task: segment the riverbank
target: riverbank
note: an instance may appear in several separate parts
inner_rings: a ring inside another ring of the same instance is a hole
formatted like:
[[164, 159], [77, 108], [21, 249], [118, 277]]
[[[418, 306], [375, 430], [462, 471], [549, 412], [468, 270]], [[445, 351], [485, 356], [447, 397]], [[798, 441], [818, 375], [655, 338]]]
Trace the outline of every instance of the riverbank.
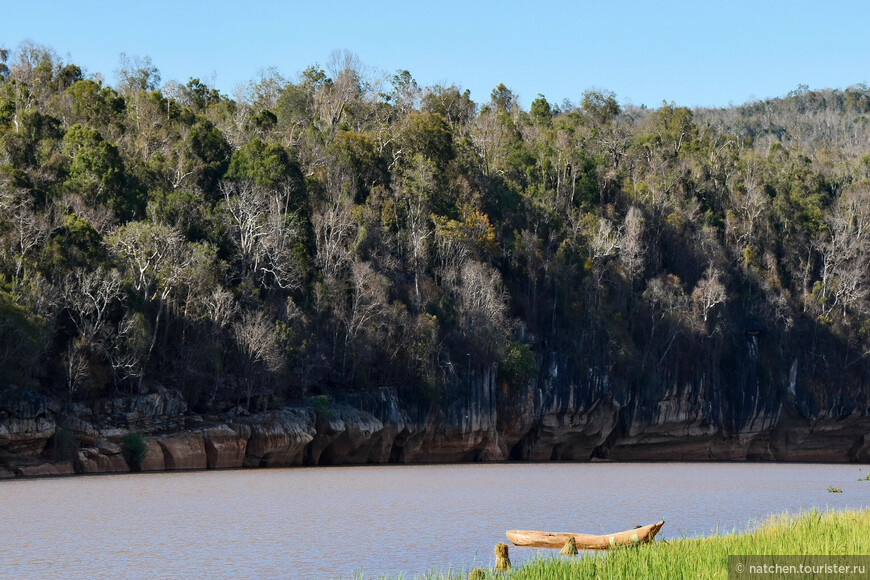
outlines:
[[[580, 555], [572, 558], [556, 555], [552, 558], [531, 560], [511, 571], [506, 577], [518, 580], [562, 580], [592, 578], [677, 578], [720, 579], [729, 577], [728, 557], [738, 555], [786, 555], [793, 554], [839, 556], [864, 555], [870, 554], [870, 510], [854, 511], [812, 511], [797, 515], [786, 514], [770, 518], [752, 530], [745, 532], [720, 533], [711, 537], [657, 541], [637, 547], [622, 548], [608, 551], [605, 558], [597, 554]], [[459, 579], [467, 576], [446, 574], [427, 576], [431, 579]], [[504, 576], [490, 569], [485, 572], [485, 578], [503, 578]]]
[[[865, 412], [834, 412], [803, 416], [795, 408], [782, 406], [774, 412], [756, 416], [734, 429], [721, 420], [694, 412], [686, 401], [669, 398], [628, 407], [608, 397], [583, 400], [575, 387], [544, 383], [524, 394], [503, 390], [498, 384], [494, 367], [477, 373], [469, 384], [460, 384], [443, 400], [408, 400], [392, 388], [305, 398], [292, 405], [225, 406], [213, 413], [192, 412], [179, 390], [157, 387], [146, 393], [85, 402], [63, 402], [28, 389], [0, 388], [0, 478], [142, 471], [373, 464], [454, 463], [515, 460], [536, 461], [583, 461], [596, 460], [637, 461], [773, 461], [842, 463], [870, 461], [870, 416]], [[139, 460], [132, 466], [124, 446], [131, 433], [141, 438]]]

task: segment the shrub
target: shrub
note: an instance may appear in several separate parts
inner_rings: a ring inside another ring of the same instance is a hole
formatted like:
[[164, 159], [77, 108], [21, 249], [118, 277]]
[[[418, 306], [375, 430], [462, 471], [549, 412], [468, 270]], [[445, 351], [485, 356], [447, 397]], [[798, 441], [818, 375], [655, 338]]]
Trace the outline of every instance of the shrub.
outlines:
[[54, 450], [56, 458], [63, 461], [70, 461], [75, 458], [79, 447], [79, 442], [74, 433], [68, 428], [61, 427], [56, 430], [53, 440]]
[[335, 413], [334, 409], [332, 408], [332, 404], [328, 396], [322, 395], [317, 397], [313, 400], [312, 405], [317, 416], [322, 419], [328, 420], [334, 417]]
[[535, 370], [535, 362], [534, 355], [529, 346], [516, 342], [511, 344], [506, 355], [502, 360], [499, 369], [501, 378], [507, 382], [511, 387], [516, 388], [521, 386]]
[[131, 471], [136, 472], [141, 471], [142, 467], [147, 454], [147, 445], [141, 433], [137, 431], [131, 431], [126, 434], [122, 440], [121, 445], [123, 456]]

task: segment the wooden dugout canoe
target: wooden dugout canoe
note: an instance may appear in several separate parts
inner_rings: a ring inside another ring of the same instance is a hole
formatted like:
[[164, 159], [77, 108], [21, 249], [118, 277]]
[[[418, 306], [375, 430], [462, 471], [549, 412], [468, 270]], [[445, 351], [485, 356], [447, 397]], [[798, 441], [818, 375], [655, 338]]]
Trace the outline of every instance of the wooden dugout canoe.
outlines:
[[654, 524], [616, 533], [601, 535], [561, 533], [511, 530], [506, 532], [507, 537], [515, 546], [522, 547], [548, 548], [561, 549], [572, 534], [578, 550], [604, 550], [612, 547], [644, 543], [652, 540], [664, 524], [663, 520]]

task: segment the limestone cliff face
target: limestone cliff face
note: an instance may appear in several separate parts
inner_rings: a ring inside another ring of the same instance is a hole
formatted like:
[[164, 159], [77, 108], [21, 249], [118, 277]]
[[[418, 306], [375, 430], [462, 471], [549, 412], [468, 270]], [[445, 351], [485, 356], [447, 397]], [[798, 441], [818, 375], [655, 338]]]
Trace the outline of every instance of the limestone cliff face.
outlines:
[[[133, 429], [142, 432], [148, 449], [142, 471], [322, 465], [522, 460], [754, 460], [870, 462], [870, 383], [822, 400], [802, 374], [798, 360], [783, 360], [778, 369], [765, 369], [759, 359], [749, 356], [725, 381], [720, 371], [702, 368], [699, 372], [681, 373], [671, 368], [654, 369], [652, 380], [631, 382], [615, 371], [581, 366], [569, 358], [552, 352], [539, 362], [540, 374], [518, 388], [498, 383], [496, 367], [483, 368], [450, 386], [436, 400], [404, 398], [395, 389], [381, 388], [364, 393], [336, 393], [327, 406], [306, 404], [250, 415], [199, 416], [189, 412], [180, 393], [167, 388], [151, 394], [104, 400], [89, 408], [81, 404], [63, 405], [28, 390], [10, 389], [0, 392], [0, 477], [129, 471], [120, 446], [124, 435]], [[74, 437], [73, 453], [62, 451], [60, 430]]]
[[612, 374], [594, 369], [579, 372], [569, 360], [553, 354], [539, 380], [515, 392], [505, 392], [498, 405], [499, 432], [510, 447], [510, 459], [559, 460], [609, 459], [618, 460], [756, 460], [870, 462], [867, 443], [870, 432], [870, 376], [847, 396], [842, 391], [827, 400], [820, 400], [819, 391], [801, 374], [797, 359], [781, 361], [778, 377], [756, 357], [750, 355], [756, 351], [755, 337], [748, 337], [746, 351], [748, 355], [725, 382], [721, 371], [705, 369], [698, 373], [682, 375], [667, 367], [639, 386], [613, 379]]

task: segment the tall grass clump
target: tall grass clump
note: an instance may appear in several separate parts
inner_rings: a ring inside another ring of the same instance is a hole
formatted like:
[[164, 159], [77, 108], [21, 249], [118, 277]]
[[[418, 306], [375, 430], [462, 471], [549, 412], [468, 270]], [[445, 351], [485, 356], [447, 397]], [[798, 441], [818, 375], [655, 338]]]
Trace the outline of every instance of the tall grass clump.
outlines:
[[123, 456], [131, 471], [136, 472], [140, 472], [147, 454], [147, 445], [141, 433], [137, 431], [131, 431], [124, 436], [121, 442], [121, 447]]

